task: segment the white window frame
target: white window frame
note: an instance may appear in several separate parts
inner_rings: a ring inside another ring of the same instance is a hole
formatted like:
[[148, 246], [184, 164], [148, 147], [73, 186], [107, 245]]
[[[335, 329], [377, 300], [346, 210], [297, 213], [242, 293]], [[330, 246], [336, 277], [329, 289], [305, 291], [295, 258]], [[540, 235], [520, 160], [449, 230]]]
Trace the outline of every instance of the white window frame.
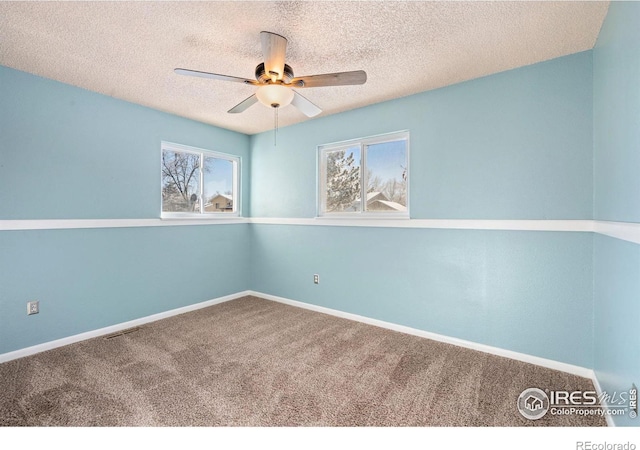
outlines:
[[[410, 134], [408, 130], [394, 132], [322, 145], [317, 147], [318, 160], [317, 183], [317, 218], [381, 219], [389, 219], [410, 218]], [[407, 184], [406, 201], [407, 210], [403, 212], [381, 211], [373, 212], [365, 210], [367, 182], [366, 175], [366, 148], [370, 145], [400, 140], [404, 140], [406, 144]], [[360, 194], [361, 204], [360, 211], [346, 212], [329, 212], [325, 211], [326, 203], [326, 164], [327, 152], [337, 151], [360, 146]]]
[[[205, 149], [170, 142], [162, 141], [160, 151], [160, 215], [161, 219], [215, 219], [236, 218], [241, 217], [240, 172], [241, 168], [241, 158], [238, 156]], [[200, 156], [200, 170], [199, 187], [200, 191], [198, 197], [200, 208], [200, 212], [171, 212], [163, 211], [162, 196], [162, 160], [164, 151], [169, 151], [196, 154]], [[211, 157], [226, 160], [232, 162], [233, 166], [232, 186], [234, 211], [230, 212], [204, 212], [204, 171], [202, 170], [205, 157]]]

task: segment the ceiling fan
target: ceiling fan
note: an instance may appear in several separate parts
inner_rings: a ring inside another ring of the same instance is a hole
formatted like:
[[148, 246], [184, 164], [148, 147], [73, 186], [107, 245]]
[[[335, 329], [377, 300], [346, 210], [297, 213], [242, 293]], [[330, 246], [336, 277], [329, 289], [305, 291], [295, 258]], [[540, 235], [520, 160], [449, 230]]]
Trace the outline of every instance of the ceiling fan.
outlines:
[[363, 70], [298, 77], [294, 77], [293, 69], [285, 63], [285, 58], [287, 39], [277, 34], [264, 31], [260, 33], [264, 62], [257, 65], [255, 72], [256, 80], [179, 68], [174, 69], [177, 74], [207, 78], [218, 80], [237, 82], [257, 86], [257, 92], [227, 111], [231, 113], [241, 113], [258, 101], [268, 107], [279, 108], [292, 104], [308, 117], [313, 117], [322, 112], [320, 108], [294, 90], [293, 88], [307, 88], [329, 86], [354, 85], [365, 84], [367, 77]]

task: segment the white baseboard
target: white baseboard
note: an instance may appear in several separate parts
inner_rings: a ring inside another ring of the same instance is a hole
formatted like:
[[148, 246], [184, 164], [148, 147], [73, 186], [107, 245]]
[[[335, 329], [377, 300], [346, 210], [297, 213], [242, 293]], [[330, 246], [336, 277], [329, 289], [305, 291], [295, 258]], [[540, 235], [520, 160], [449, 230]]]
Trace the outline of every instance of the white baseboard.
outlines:
[[251, 295], [273, 301], [310, 310], [372, 325], [383, 328], [462, 347], [524, 362], [568, 373], [586, 378], [594, 379], [594, 373], [592, 369], [556, 361], [487, 345], [473, 342], [413, 328], [363, 316], [285, 298], [254, 291], [248, 291]]
[[[593, 375], [592, 379], [598, 398], [604, 398], [602, 395], [603, 391], [600, 385], [595, 371], [593, 371]], [[615, 427], [615, 423], [612, 415], [605, 414], [606, 423], [608, 427]], [[604, 408], [602, 409], [608, 410], [608, 406], [606, 402], [604, 402], [600, 405]]]
[[81, 341], [113, 333], [159, 320], [232, 300], [249, 295], [251, 291], [243, 291], [238, 293], [225, 296], [186, 306], [156, 314], [98, 329], [71, 336], [6, 353], [0, 355], [0, 363], [20, 358], [67, 345]]

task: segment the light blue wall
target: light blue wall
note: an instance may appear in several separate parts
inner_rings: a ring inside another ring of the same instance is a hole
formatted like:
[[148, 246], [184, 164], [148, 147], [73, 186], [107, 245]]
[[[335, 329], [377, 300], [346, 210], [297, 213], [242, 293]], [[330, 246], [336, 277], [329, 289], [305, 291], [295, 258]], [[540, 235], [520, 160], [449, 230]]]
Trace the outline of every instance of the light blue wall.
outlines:
[[640, 4], [636, 2], [612, 2], [594, 49], [594, 184], [594, 219], [629, 222], [640, 222], [640, 33]]
[[[314, 217], [316, 208], [316, 145], [404, 129], [411, 132], [411, 218], [480, 219], [591, 219], [592, 210], [592, 52], [582, 53], [281, 129], [275, 149], [271, 132], [251, 137], [251, 172], [252, 216], [283, 217]], [[592, 366], [592, 235], [585, 233], [518, 232], [257, 225], [252, 228], [252, 289], [443, 334], [586, 367]], [[320, 274], [321, 284], [313, 286], [312, 274]]]
[[[594, 249], [594, 369], [602, 389], [610, 393], [615, 392], [628, 391], [633, 383], [640, 388], [640, 332], [638, 327], [640, 320], [640, 245], [596, 234]], [[633, 420], [626, 416], [613, 418], [617, 425], [640, 426], [638, 417]]]
[[0, 215], [0, 219], [39, 219], [158, 218], [160, 214], [161, 193], [160, 186], [160, 144], [162, 140], [209, 149], [241, 156], [243, 165], [243, 208], [249, 212], [249, 195], [248, 182], [250, 169], [248, 136], [196, 122], [57, 82], [0, 66]]
[[[591, 273], [592, 235], [585, 233], [451, 230], [267, 225], [252, 225], [252, 288], [258, 291], [489, 345], [591, 368]], [[320, 274], [320, 284], [314, 285], [312, 279], [314, 273]]]
[[251, 157], [253, 167], [251, 192], [252, 204], [251, 215], [261, 217], [313, 217], [316, 213], [316, 145], [406, 129], [411, 132], [411, 218], [476, 219], [590, 219], [592, 214], [592, 57], [589, 51], [432, 91], [306, 122], [279, 130], [277, 148], [273, 144], [273, 133], [268, 132], [253, 136]]
[[[158, 218], [160, 214], [160, 142], [164, 140], [240, 155], [243, 163], [243, 202], [248, 212], [249, 150], [247, 136], [188, 120], [0, 66], [0, 219], [109, 219]], [[248, 286], [249, 224], [232, 225], [30, 231], [0, 231], [0, 354], [36, 344], [241, 291]], [[26, 301], [40, 299], [42, 312], [34, 316], [26, 316]]]
[[[229, 225], [20, 231], [0, 231], [0, 287], [0, 354], [211, 299], [245, 290], [248, 283], [246, 268], [249, 263], [248, 224]], [[26, 316], [26, 301], [40, 299], [40, 314], [32, 316]]]
[[[640, 30], [640, 2], [612, 2], [594, 50], [594, 211], [595, 219], [640, 223]], [[610, 392], [628, 390], [633, 382], [640, 387], [640, 334], [638, 327], [640, 316], [640, 245], [596, 234], [594, 250], [594, 368], [603, 390]], [[614, 418], [617, 425], [640, 425], [639, 419], [632, 420], [625, 416]]]

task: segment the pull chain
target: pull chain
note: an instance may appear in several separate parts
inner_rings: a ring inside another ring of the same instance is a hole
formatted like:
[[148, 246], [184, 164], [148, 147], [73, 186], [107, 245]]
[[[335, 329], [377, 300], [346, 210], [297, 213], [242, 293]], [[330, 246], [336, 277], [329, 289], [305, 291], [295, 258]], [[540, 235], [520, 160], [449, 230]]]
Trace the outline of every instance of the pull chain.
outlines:
[[278, 106], [274, 106], [274, 111], [275, 109], [274, 116], [274, 147], [277, 146], [277, 141], [278, 121], [278, 111], [279, 107]]

